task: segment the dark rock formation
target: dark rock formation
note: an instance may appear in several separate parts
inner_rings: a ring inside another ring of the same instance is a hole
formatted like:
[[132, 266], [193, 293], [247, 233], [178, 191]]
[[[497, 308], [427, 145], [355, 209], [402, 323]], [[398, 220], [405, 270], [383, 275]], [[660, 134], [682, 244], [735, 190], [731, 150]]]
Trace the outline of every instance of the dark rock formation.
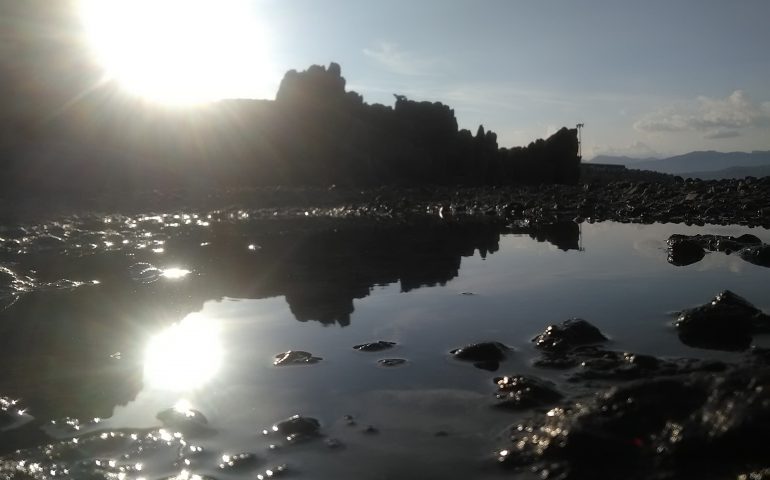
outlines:
[[473, 365], [481, 369], [493, 371], [499, 369], [499, 363], [506, 358], [510, 348], [499, 342], [482, 342], [480, 343], [470, 344], [450, 351], [454, 358], [465, 361], [473, 362]]
[[162, 111], [142, 103], [113, 101], [124, 96], [113, 84], [97, 88], [28, 135], [21, 135], [4, 150], [0, 149], [0, 193], [9, 198], [56, 195], [85, 201], [91, 194], [117, 197], [142, 191], [181, 189], [199, 194], [209, 188], [279, 185], [489, 185], [553, 183], [576, 184], [580, 175], [576, 130], [564, 128], [549, 138], [515, 149], [498, 149], [496, 134], [481, 127], [475, 137], [466, 130], [459, 130], [453, 109], [438, 102], [418, 102], [397, 94], [394, 106], [365, 104], [360, 94], [345, 89], [346, 81], [338, 64], [332, 63], [327, 67], [314, 65], [304, 71], [290, 70], [283, 79], [274, 100], [227, 100], [190, 112]]
[[711, 302], [698, 307], [681, 312], [674, 323], [678, 331], [682, 342], [695, 347], [725, 350], [744, 350], [750, 346], [753, 333], [769, 331], [770, 325], [770, 317], [755, 307], [745, 299], [726, 289], [717, 295]]
[[565, 321], [558, 325], [551, 325], [547, 327], [545, 331], [532, 340], [537, 348], [549, 352], [564, 352], [581, 345], [598, 343], [608, 340], [600, 331], [600, 330], [585, 320], [576, 318], [572, 318]]
[[770, 266], [770, 246], [764, 245], [758, 237], [750, 234], [744, 234], [737, 237], [717, 235], [696, 235], [690, 236], [678, 234], [674, 234], [667, 240], [668, 248], [668, 262], [678, 266], [688, 265], [700, 261], [705, 255], [705, 250], [729, 254], [738, 251], [741, 258], [751, 263], [762, 266]]

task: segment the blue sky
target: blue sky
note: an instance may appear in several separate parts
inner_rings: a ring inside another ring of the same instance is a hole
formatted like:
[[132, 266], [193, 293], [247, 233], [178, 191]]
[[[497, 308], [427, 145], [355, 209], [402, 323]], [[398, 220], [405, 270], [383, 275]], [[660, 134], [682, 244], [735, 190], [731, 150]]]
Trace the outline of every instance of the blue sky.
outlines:
[[392, 104], [394, 92], [419, 100], [438, 100], [454, 107], [461, 127], [474, 130], [481, 123], [498, 133], [501, 145], [521, 145], [550, 133], [561, 126], [584, 122], [584, 156], [603, 153], [641, 156], [678, 154], [693, 150], [747, 151], [770, 148], [770, 1], [648, 0], [642, 2], [599, 0], [571, 1], [441, 0], [361, 2], [342, 0], [256, 0], [252, 8], [267, 32], [269, 54], [276, 79], [289, 68], [303, 69], [312, 64], [340, 63], [350, 88], [364, 94], [365, 101]]

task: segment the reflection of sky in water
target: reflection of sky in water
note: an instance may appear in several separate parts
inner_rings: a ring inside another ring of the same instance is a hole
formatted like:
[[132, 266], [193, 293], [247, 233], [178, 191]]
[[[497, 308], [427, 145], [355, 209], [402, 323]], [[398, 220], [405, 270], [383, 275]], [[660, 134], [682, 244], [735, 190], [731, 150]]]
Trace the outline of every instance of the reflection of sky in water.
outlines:
[[[340, 439], [348, 448], [330, 454], [323, 445], [313, 444], [284, 455], [314, 478], [330, 478], [415, 477], [420, 468], [444, 471], [446, 478], [481, 478], [467, 459], [483, 459], [506, 424], [517, 421], [515, 415], [503, 417], [489, 408], [495, 375], [447, 358], [449, 349], [471, 342], [495, 339], [516, 349], [497, 374], [532, 373], [564, 384], [562, 372], [533, 369], [531, 338], [547, 325], [578, 315], [597, 325], [611, 338], [607, 348], [663, 355], [731, 358], [732, 354], [684, 347], [670, 325], [672, 311], [704, 303], [721, 290], [730, 288], [765, 310], [770, 310], [766, 289], [770, 270], [743, 261], [736, 255], [710, 253], [699, 263], [679, 268], [666, 262], [665, 241], [671, 233], [739, 235], [750, 232], [770, 243], [770, 231], [735, 227], [689, 227], [678, 225], [629, 225], [605, 223], [582, 225], [581, 250], [564, 251], [521, 234], [499, 236], [499, 251], [481, 258], [478, 239], [461, 232], [450, 248], [441, 243], [441, 234], [390, 252], [391, 238], [382, 247], [370, 236], [365, 250], [344, 236], [341, 248], [335, 236], [319, 246], [315, 236], [295, 247], [279, 249], [289, 236], [273, 242], [237, 236], [228, 244], [220, 237], [190, 237], [187, 255], [174, 240], [163, 244], [165, 269], [152, 266], [145, 257], [132, 258], [119, 272], [126, 281], [114, 295], [107, 290], [116, 280], [107, 275], [102, 285], [81, 293], [86, 300], [124, 298], [125, 317], [182, 319], [171, 326], [151, 325], [141, 332], [158, 331], [142, 349], [143, 386], [135, 398], [117, 407], [106, 425], [115, 428], [159, 425], [155, 415], [183, 398], [190, 401], [183, 407], [200, 410], [218, 433], [201, 443], [212, 452], [268, 451], [257, 431], [296, 413], [319, 418], [325, 436]], [[316, 365], [273, 367], [273, 355], [289, 350], [304, 350], [324, 359]], [[378, 354], [354, 351], [352, 345], [375, 340], [397, 341], [396, 348]], [[352, 306], [348, 324], [314, 321], [328, 309], [345, 311]], [[371, 438], [341, 422], [344, 415], [352, 415], [362, 428], [372, 423], [382, 432]], [[130, 337], [104, 350], [128, 352], [116, 365], [130, 365]], [[406, 358], [408, 364], [388, 369], [377, 366], [380, 358]], [[178, 313], [162, 311], [176, 302], [186, 306]], [[410, 290], [402, 294], [404, 278], [411, 275]], [[181, 216], [170, 221], [184, 223], [198, 220]], [[134, 329], [120, 331], [126, 338], [136, 334]], [[434, 255], [443, 246], [448, 255]], [[450, 435], [436, 440], [439, 430]]]
[[219, 338], [220, 328], [217, 321], [199, 314], [190, 314], [181, 321], [166, 328], [152, 338], [147, 346], [144, 362], [144, 378], [146, 385], [152, 388], [179, 391], [191, 390], [202, 386], [216, 374], [221, 366], [223, 353]]

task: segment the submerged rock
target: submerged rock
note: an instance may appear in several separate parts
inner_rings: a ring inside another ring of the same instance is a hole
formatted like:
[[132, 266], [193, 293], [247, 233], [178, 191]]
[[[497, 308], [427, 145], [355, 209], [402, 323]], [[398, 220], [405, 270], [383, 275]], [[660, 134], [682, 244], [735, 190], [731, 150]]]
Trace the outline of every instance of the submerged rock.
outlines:
[[323, 359], [320, 357], [314, 357], [311, 353], [304, 351], [288, 351], [275, 355], [273, 364], [277, 366], [314, 364]]
[[508, 353], [511, 349], [507, 346], [499, 342], [483, 342], [472, 344], [457, 348], [450, 351], [455, 359], [472, 362], [478, 368], [493, 371], [497, 370], [501, 361], [507, 358]]
[[271, 435], [276, 434], [285, 437], [286, 441], [292, 443], [309, 439], [320, 436], [320, 423], [317, 419], [310, 417], [306, 417], [299, 415], [295, 415], [274, 424], [268, 429], [263, 430], [263, 435]]
[[397, 358], [387, 358], [385, 359], [381, 359], [377, 361], [378, 365], [385, 367], [392, 367], [399, 366], [403, 365], [407, 363], [407, 359]]
[[565, 352], [578, 346], [603, 342], [607, 340], [600, 330], [585, 320], [577, 318], [572, 318], [563, 322], [559, 325], [549, 325], [544, 332], [537, 336], [532, 340], [537, 348], [549, 352]]
[[396, 344], [395, 342], [385, 341], [379, 340], [381, 341], [372, 342], [356, 345], [353, 348], [359, 351], [370, 352], [376, 352], [385, 350], [393, 348]]
[[752, 333], [769, 331], [770, 325], [770, 317], [755, 307], [745, 299], [728, 290], [721, 292], [709, 303], [688, 310], [682, 311], [674, 322], [683, 343], [694, 347], [724, 350], [746, 350], [752, 342]]
[[494, 382], [497, 386], [497, 390], [495, 394], [497, 401], [495, 406], [503, 408], [514, 409], [524, 409], [542, 406], [561, 400], [562, 396], [556, 389], [554, 383], [534, 377], [522, 375], [495, 377]]

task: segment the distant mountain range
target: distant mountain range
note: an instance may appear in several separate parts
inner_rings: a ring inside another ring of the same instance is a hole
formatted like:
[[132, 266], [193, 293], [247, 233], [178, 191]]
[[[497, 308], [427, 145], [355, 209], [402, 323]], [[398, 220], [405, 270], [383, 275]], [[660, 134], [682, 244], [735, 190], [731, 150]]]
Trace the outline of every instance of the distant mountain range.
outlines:
[[639, 159], [621, 156], [609, 156], [599, 155], [588, 163], [623, 165], [630, 169], [647, 170], [695, 178], [739, 178], [745, 176], [763, 176], [770, 175], [770, 151], [738, 152], [695, 151], [685, 154], [662, 159], [652, 158]]

